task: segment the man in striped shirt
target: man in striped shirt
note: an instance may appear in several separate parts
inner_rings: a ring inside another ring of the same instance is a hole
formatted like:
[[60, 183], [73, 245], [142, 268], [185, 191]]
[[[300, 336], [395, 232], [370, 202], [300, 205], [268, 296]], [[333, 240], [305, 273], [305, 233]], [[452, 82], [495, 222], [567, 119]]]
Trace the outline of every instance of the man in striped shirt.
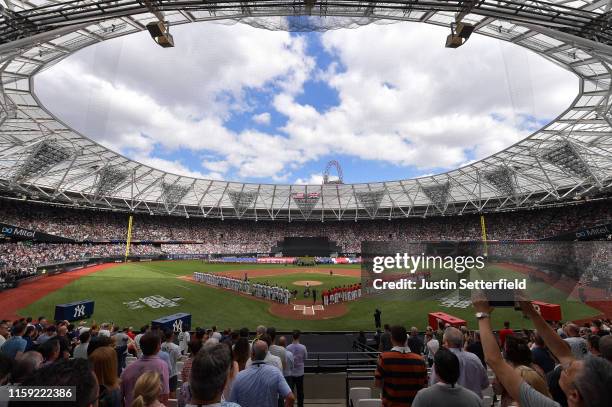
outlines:
[[393, 326], [391, 329], [391, 340], [393, 347], [389, 352], [384, 352], [380, 354], [375, 375], [376, 382], [375, 383], [382, 391], [382, 403], [384, 407], [410, 407], [417, 392], [421, 389], [427, 387], [427, 370], [426, 365], [422, 356], [411, 352], [406, 344], [407, 338], [407, 332], [405, 328], [400, 326]]

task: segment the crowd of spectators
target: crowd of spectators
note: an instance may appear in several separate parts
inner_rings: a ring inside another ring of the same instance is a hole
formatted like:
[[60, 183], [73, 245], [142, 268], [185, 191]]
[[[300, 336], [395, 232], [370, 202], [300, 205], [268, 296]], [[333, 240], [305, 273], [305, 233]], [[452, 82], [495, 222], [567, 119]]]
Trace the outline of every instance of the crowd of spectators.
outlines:
[[[19, 243], [0, 243], [0, 281], [20, 279], [36, 274], [36, 268], [42, 266], [81, 260], [93, 257], [123, 256], [126, 249], [125, 244], [58, 244], [21, 242]], [[133, 245], [130, 250], [132, 255], [145, 256], [161, 255], [161, 248], [150, 245]]]
[[[129, 327], [121, 328], [108, 323], [88, 325], [82, 322], [77, 325], [61, 320], [52, 325], [43, 317], [0, 322], [0, 394], [3, 386], [76, 386], [77, 402], [44, 402], [46, 406], [163, 407], [173, 398], [179, 407], [202, 405], [229, 407], [251, 407], [304, 406], [304, 367], [309, 354], [297, 330], [290, 337], [278, 336], [274, 327], [258, 326], [253, 336], [248, 329], [217, 331], [216, 327], [176, 333], [145, 325], [137, 331]], [[447, 326], [428, 327], [422, 337], [415, 326], [408, 331], [401, 325], [385, 326], [385, 332], [376, 336], [379, 353], [375, 375], [375, 386], [380, 387], [382, 406], [418, 407], [447, 405], [458, 406], [483, 406], [484, 393], [493, 391], [501, 406], [544, 407], [571, 406], [605, 407], [612, 396], [612, 321], [595, 320], [581, 327], [571, 323], [556, 327], [545, 322], [528, 301], [521, 302], [522, 312], [533, 321], [536, 331], [513, 331], [508, 324], [496, 335], [492, 332], [490, 321], [492, 310], [486, 300], [475, 298], [474, 307], [478, 312], [479, 332]], [[496, 376], [491, 383], [486, 370], [491, 369]]]
[[[132, 240], [198, 242], [206, 253], [266, 253], [285, 237], [312, 237], [325, 236], [336, 243], [347, 253], [360, 251], [360, 241], [394, 240], [405, 241], [440, 240], [481, 240], [480, 216], [476, 215], [396, 219], [392, 221], [378, 220], [307, 222], [225, 220], [136, 214], [133, 221]], [[59, 207], [20, 201], [0, 200], [0, 212], [4, 223], [24, 228], [82, 241], [104, 241], [125, 239], [127, 227], [127, 213]], [[577, 205], [536, 210], [485, 214], [488, 238], [492, 240], [527, 239], [545, 238], [587, 227], [610, 222], [612, 218], [609, 201], [598, 201]]]
[[593, 286], [605, 289], [611, 285], [612, 279], [610, 272], [612, 268], [612, 253], [610, 249], [610, 242], [606, 241], [580, 242], [563, 242], [548, 241], [544, 242], [531, 242], [527, 243], [515, 242], [508, 242], [497, 244], [489, 244], [488, 249], [488, 255], [493, 259], [528, 265], [545, 270], [551, 278], [561, 277], [570, 279], [585, 286]]
[[[300, 342], [300, 331], [294, 331], [290, 338], [282, 336], [277, 338], [275, 328], [258, 326], [254, 336], [250, 336], [247, 327], [238, 331], [195, 328], [193, 332], [181, 332], [177, 335], [171, 330], [164, 331], [147, 325], [135, 332], [130, 326], [123, 329], [108, 323], [88, 326], [82, 322], [77, 325], [61, 320], [51, 325], [44, 316], [35, 320], [24, 318], [14, 321], [0, 321], [0, 395], [5, 386], [76, 386], [76, 402], [45, 400], [45, 404], [30, 400], [28, 406], [38, 406], [161, 407], [168, 404], [171, 398], [180, 407], [200, 405], [231, 407], [277, 407], [280, 402], [289, 407], [297, 400], [298, 407], [304, 405], [303, 376], [307, 350]], [[6, 401], [0, 397], [0, 405], [7, 405]]]
[[[339, 245], [346, 254], [360, 252], [362, 241], [481, 240], [480, 218], [474, 215], [401, 219], [391, 221], [369, 220], [354, 222], [306, 222], [217, 220], [168, 216], [135, 215], [131, 240], [149, 242], [149, 244], [132, 244], [130, 251], [133, 256], [268, 253], [284, 238], [294, 236], [307, 237], [325, 236]], [[125, 252], [125, 245], [111, 242], [126, 238], [127, 217], [125, 213], [58, 207], [27, 202], [0, 200], [0, 210], [3, 223], [86, 242], [80, 244], [0, 243], [0, 282], [22, 279], [35, 274], [37, 266], [79, 260], [91, 257], [122, 256]], [[565, 207], [526, 211], [490, 214], [486, 215], [488, 239], [535, 239], [611, 221], [612, 217], [607, 200]], [[490, 245], [490, 256], [506, 257], [511, 256], [520, 262], [535, 264], [550, 263], [573, 265], [574, 275], [568, 276], [587, 284], [606, 280], [610, 264], [609, 250], [595, 245], [573, 246], [570, 251], [563, 243], [528, 245], [514, 244]], [[590, 251], [578, 254], [576, 250]], [[590, 264], [576, 263], [588, 260]]]
[[[596, 320], [581, 327], [568, 323], [557, 328], [546, 323], [528, 301], [521, 302], [522, 312], [533, 321], [537, 331], [513, 331], [507, 322], [504, 328], [494, 335], [489, 320], [493, 311], [484, 298], [475, 300], [474, 305], [478, 311], [479, 331], [468, 331], [465, 326], [460, 329], [447, 325], [436, 330], [428, 326], [422, 340], [414, 326], [409, 335], [404, 327], [385, 325], [385, 331], [377, 335], [376, 342], [380, 355], [376, 372], [376, 385], [381, 388], [382, 406], [418, 407], [450, 405], [464, 407], [485, 405], [483, 398], [485, 392], [493, 396], [492, 405], [532, 407], [585, 406], [606, 407], [612, 395], [612, 338], [610, 331], [612, 324], [609, 320]], [[486, 369], [491, 369], [496, 376], [490, 381]], [[431, 374], [427, 373], [426, 366], [431, 366]]]

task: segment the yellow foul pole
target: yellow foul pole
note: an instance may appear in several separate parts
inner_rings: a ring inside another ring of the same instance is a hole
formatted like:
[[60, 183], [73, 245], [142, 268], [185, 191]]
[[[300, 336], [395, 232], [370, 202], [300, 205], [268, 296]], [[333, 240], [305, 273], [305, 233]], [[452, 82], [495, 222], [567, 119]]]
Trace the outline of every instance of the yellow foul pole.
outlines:
[[125, 260], [126, 262], [129, 255], [131, 242], [133, 216], [131, 215], [130, 214], [128, 222], [128, 226], [126, 242]]
[[487, 239], [486, 227], [484, 215], [481, 215], [480, 218], [482, 236], [482, 240], [484, 244], [484, 256], [488, 256], [488, 252]]

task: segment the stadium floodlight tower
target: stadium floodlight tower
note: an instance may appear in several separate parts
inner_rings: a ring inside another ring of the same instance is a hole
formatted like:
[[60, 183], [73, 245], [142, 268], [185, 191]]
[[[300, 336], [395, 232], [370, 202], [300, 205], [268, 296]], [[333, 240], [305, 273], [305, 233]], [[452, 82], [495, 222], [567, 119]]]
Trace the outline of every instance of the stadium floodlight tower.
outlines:
[[579, 152], [577, 147], [572, 143], [568, 141], [565, 141], [545, 152], [542, 157], [546, 161], [562, 169], [566, 172], [581, 179], [593, 178], [593, 180], [597, 181], [597, 179], [590, 169], [589, 166]]
[[447, 38], [445, 46], [447, 48], [457, 48], [465, 44], [475, 29], [475, 26], [466, 22], [462, 21], [470, 12], [476, 4], [476, 0], [467, 0], [463, 2], [463, 6], [460, 12], [455, 17], [455, 21], [450, 24], [451, 32]]
[[356, 191], [355, 195], [357, 199], [361, 204], [371, 218], [374, 218], [382, 202], [385, 192], [384, 190], [373, 190], [369, 191]]
[[256, 200], [258, 195], [257, 191], [239, 191], [229, 190], [228, 195], [236, 213], [237, 217], [240, 219], [249, 208], [254, 204]]
[[518, 190], [516, 176], [511, 169], [506, 166], [499, 166], [484, 173], [484, 179], [502, 194], [516, 201]]
[[99, 171], [97, 175], [95, 197], [98, 198], [110, 194], [122, 184], [128, 177], [128, 172], [117, 166], [105, 166]]
[[153, 40], [159, 45], [164, 48], [174, 47], [174, 40], [169, 31], [169, 26], [165, 19], [164, 13], [159, 8], [154, 1], [148, 0], [144, 0], [145, 5], [147, 6], [149, 10], [158, 20], [147, 24], [146, 27]]
[[442, 214], [446, 211], [448, 201], [450, 194], [451, 186], [448, 181], [442, 184], [436, 184], [432, 185], [422, 186], [422, 190], [425, 195], [434, 205]]
[[176, 183], [170, 184], [171, 183], [162, 182], [161, 188], [162, 190], [161, 198], [166, 207], [167, 211], [170, 212], [176, 207], [189, 191], [190, 188], [188, 186], [182, 185]]
[[34, 145], [25, 160], [17, 170], [13, 177], [13, 182], [17, 183], [44, 173], [55, 166], [67, 160], [71, 156], [71, 152], [65, 147], [53, 139], [46, 139]]

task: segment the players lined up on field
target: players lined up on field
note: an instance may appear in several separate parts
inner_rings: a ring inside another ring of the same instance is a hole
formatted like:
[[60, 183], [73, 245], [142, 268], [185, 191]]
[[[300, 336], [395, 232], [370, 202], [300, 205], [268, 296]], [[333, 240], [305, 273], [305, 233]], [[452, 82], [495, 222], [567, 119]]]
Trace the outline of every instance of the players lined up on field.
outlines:
[[322, 292], [323, 304], [325, 306], [332, 304], [336, 304], [340, 302], [351, 301], [360, 298], [362, 294], [362, 290], [361, 283], [339, 287], [335, 287], [329, 290], [325, 290]]
[[281, 287], [264, 284], [252, 283], [246, 279], [243, 280], [209, 273], [194, 272], [193, 277], [195, 281], [202, 282], [206, 284], [236, 291], [288, 305], [291, 298], [291, 294], [289, 290]]

